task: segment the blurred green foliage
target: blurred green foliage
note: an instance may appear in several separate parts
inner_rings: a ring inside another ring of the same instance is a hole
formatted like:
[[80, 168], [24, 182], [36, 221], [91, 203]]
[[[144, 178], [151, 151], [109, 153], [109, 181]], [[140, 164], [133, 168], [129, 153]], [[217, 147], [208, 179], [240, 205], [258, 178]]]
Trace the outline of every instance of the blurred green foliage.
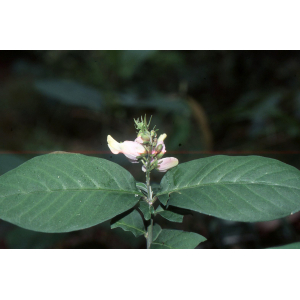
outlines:
[[[168, 135], [166, 140], [167, 156], [175, 156], [182, 162], [223, 152], [238, 155], [257, 154], [275, 158], [300, 168], [299, 154], [300, 130], [300, 52], [296, 51], [0, 51], [0, 175], [36, 155], [58, 150], [78, 152], [101, 157], [114, 161], [130, 171], [138, 181], [145, 181], [139, 165], [132, 164], [122, 155], [112, 155], [107, 147], [106, 138], [109, 134], [119, 141], [134, 139], [136, 135], [132, 120], [144, 114], [153, 115], [152, 124]], [[262, 224], [233, 223], [198, 214], [184, 216], [183, 225], [171, 223], [158, 216], [163, 228], [172, 228], [198, 232], [209, 239], [198, 247], [210, 248], [252, 248], [269, 247], [298, 241], [300, 229], [299, 216], [295, 215], [290, 218]], [[69, 233], [60, 240], [38, 233], [28, 233], [2, 221], [0, 225], [1, 246], [10, 248], [63, 247], [144, 248], [143, 239], [134, 243], [127, 232], [123, 240], [117, 229], [112, 230], [98, 226], [79, 232]], [[152, 183], [159, 183], [163, 174], [153, 171]], [[71, 244], [74, 239], [79, 242]]]

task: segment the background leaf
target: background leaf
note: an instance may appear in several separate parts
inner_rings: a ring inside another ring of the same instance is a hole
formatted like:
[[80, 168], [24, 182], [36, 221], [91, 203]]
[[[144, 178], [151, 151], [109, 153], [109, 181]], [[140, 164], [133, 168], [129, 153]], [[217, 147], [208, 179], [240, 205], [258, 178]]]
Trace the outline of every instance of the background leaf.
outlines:
[[167, 172], [161, 182], [162, 189], [157, 196], [169, 194], [169, 198], [168, 205], [189, 209], [206, 214], [229, 220], [254, 222], [257, 221], [265, 221], [284, 217], [300, 210], [300, 170], [274, 159], [256, 156], [214, 156], [208, 158], [200, 159], [181, 164]]
[[45, 79], [43, 80], [39, 80], [35, 82], [35, 86], [37, 90], [41, 93], [45, 95], [50, 99], [53, 99], [64, 104], [69, 105], [84, 107], [97, 111], [101, 109], [103, 105], [103, 99], [101, 93], [96, 89], [82, 84], [74, 81], [62, 79]]
[[280, 246], [272, 247], [268, 248], [271, 249], [300, 249], [300, 242], [297, 242], [293, 243]]
[[119, 69], [120, 75], [124, 78], [129, 78], [133, 76], [133, 75], [140, 66], [141, 64], [152, 56], [155, 52], [154, 50], [130, 50], [126, 51], [118, 52], [121, 54], [121, 58], [120, 71]]
[[24, 228], [44, 232], [65, 232], [87, 228], [105, 221], [133, 207], [137, 202], [141, 193], [135, 186], [135, 181], [131, 174], [123, 168], [116, 164], [100, 158], [86, 156], [79, 154], [60, 153], [40, 156], [30, 160], [0, 177], [0, 218]]
[[164, 229], [163, 229], [158, 236], [152, 243], [151, 245], [151, 249], [191, 249], [195, 248], [198, 244], [206, 240], [206, 238], [198, 234], [191, 232], [186, 232], [178, 230]]
[[113, 224], [112, 222], [111, 229], [113, 229], [119, 227], [123, 229], [125, 231], [129, 231], [131, 232], [137, 237], [146, 233], [142, 217], [141, 216], [136, 209], [131, 212], [122, 218], [118, 218], [118, 220], [112, 220]]

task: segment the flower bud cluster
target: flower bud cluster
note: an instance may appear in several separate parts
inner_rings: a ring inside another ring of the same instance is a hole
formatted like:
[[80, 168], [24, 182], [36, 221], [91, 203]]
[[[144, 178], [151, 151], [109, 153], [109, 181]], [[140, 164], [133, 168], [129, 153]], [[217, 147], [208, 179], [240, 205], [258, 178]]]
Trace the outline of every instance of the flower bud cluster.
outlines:
[[176, 166], [178, 163], [178, 159], [172, 157], [166, 158], [162, 158], [166, 151], [164, 141], [167, 136], [165, 133], [160, 135], [157, 139], [157, 130], [153, 130], [149, 131], [150, 121], [147, 125], [146, 116], [143, 121], [142, 117], [140, 122], [138, 118], [137, 120], [134, 120], [136, 127], [138, 131], [137, 138], [133, 141], [126, 141], [119, 143], [113, 139], [109, 134], [107, 138], [108, 146], [113, 154], [117, 154], [122, 153], [133, 163], [143, 162], [142, 170], [145, 172], [150, 170], [156, 169], [161, 172], [165, 172], [169, 169]]

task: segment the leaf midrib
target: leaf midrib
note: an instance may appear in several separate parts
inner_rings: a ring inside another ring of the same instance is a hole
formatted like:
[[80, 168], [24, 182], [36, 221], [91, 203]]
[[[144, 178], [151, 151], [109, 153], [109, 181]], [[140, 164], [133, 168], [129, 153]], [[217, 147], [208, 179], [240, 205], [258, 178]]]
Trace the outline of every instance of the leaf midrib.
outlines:
[[5, 198], [10, 196], [19, 195], [27, 195], [31, 194], [44, 192], [45, 193], [60, 192], [79, 191], [83, 191], [81, 192], [88, 191], [100, 191], [113, 192], [117, 192], [125, 194], [137, 194], [141, 196], [143, 196], [140, 191], [132, 191], [120, 190], [106, 189], [102, 189], [96, 188], [98, 189], [66, 189], [48, 190], [41, 190], [24, 193], [24, 192], [13, 193], [8, 195], [0, 195], [0, 198]]
[[181, 187], [183, 188], [174, 189], [166, 191], [156, 194], [156, 196], [167, 194], [172, 193], [170, 192], [175, 192], [187, 189], [197, 188], [206, 186], [221, 185], [260, 185], [275, 186], [300, 190], [300, 188], [294, 187], [278, 184], [273, 184], [265, 182], [253, 182], [245, 181], [243, 182], [237, 182], [239, 183], [233, 182], [225, 182], [219, 183], [221, 182], [203, 184]]

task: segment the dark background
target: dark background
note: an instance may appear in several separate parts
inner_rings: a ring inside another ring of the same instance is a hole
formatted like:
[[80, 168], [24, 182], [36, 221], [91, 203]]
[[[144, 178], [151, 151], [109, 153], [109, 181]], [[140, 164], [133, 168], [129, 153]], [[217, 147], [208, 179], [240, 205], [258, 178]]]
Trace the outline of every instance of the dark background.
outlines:
[[[168, 135], [166, 140], [167, 156], [175, 156], [182, 162], [218, 154], [235, 155], [260, 155], [275, 158], [299, 168], [300, 116], [300, 51], [0, 51], [0, 175], [35, 156], [58, 150], [81, 153], [100, 157], [116, 162], [131, 172], [137, 181], [144, 181], [145, 174], [141, 171], [141, 165], [132, 164], [122, 155], [114, 155], [109, 152], [106, 140], [108, 133], [118, 141], [133, 140], [136, 136], [133, 119], [145, 114], [153, 115], [152, 124]], [[163, 228], [173, 228], [196, 232], [205, 236], [208, 240], [197, 248], [264, 248], [299, 241], [300, 235], [300, 213], [282, 219], [268, 222], [252, 223], [231, 222], [204, 215], [194, 213], [184, 217], [183, 224], [172, 223], [160, 217], [156, 218]], [[111, 230], [109, 221], [84, 230], [63, 234], [47, 234], [25, 230], [0, 220], [0, 248], [145, 248], [145, 238], [135, 239], [131, 233], [117, 229]], [[153, 171], [152, 182], [159, 183], [163, 173]]]

